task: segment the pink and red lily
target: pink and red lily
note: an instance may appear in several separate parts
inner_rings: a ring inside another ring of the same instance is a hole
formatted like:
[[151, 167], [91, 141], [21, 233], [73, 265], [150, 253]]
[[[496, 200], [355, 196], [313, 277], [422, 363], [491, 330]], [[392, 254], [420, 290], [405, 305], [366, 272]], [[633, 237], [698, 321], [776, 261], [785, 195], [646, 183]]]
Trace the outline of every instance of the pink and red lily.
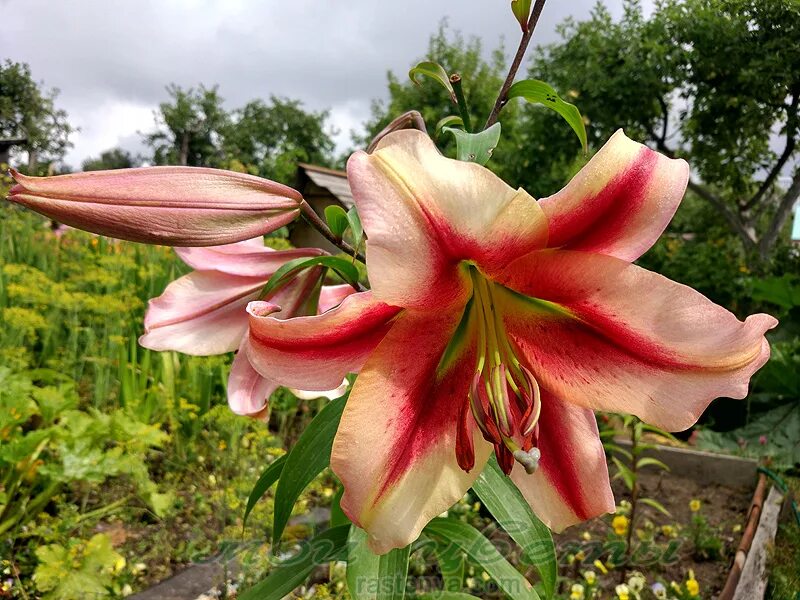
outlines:
[[345, 486], [342, 507], [352, 521], [369, 532], [371, 548], [380, 554], [413, 541], [427, 522], [457, 501], [472, 484], [492, 452], [543, 521], [556, 530], [615, 509], [593, 410], [631, 413], [663, 429], [682, 430], [693, 424], [714, 397], [745, 397], [750, 377], [770, 356], [764, 334], [777, 320], [761, 313], [741, 321], [694, 290], [631, 264], [657, 240], [673, 215], [685, 191], [689, 169], [684, 161], [669, 159], [617, 133], [563, 190], [537, 202], [522, 189], [514, 190], [482, 166], [443, 158], [427, 135], [414, 130], [387, 134], [373, 153], [356, 152], [348, 161], [348, 178], [368, 239], [366, 252], [371, 291], [350, 295], [336, 308], [316, 316], [282, 319], [273, 302], [251, 301], [248, 357], [256, 371], [283, 385], [323, 390], [336, 386], [347, 372], [359, 371], [334, 442], [330, 466]]
[[[270, 277], [287, 261], [324, 254], [322, 250], [310, 249], [275, 251], [264, 245], [262, 237], [238, 243], [213, 247], [175, 249], [181, 259], [195, 270], [169, 284], [162, 295], [150, 301], [145, 320], [145, 333], [139, 340], [141, 345], [152, 350], [172, 350], [193, 355], [215, 355], [237, 350], [228, 381], [228, 399], [231, 409], [238, 414], [257, 416], [264, 412], [267, 398], [279, 386], [269, 378], [269, 371], [262, 375], [253, 369], [243, 348], [247, 343], [248, 318], [246, 310], [248, 303], [256, 299]], [[281, 307], [277, 317], [283, 319], [302, 314], [311, 309], [312, 300], [317, 300], [319, 313], [338, 305], [347, 295], [356, 292], [350, 285], [320, 286], [321, 269], [313, 268], [305, 271], [272, 294], [269, 301]], [[301, 397], [340, 397], [346, 388], [341, 379], [332, 389], [312, 393], [294, 390]]]

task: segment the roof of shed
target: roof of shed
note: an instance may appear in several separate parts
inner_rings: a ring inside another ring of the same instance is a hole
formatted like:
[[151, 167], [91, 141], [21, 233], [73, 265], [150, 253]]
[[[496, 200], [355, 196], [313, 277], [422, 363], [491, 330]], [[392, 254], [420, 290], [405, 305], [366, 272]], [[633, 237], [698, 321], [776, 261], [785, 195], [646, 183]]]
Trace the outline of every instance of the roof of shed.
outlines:
[[343, 204], [347, 208], [353, 207], [354, 203], [350, 187], [347, 178], [346, 172], [299, 162], [298, 166], [303, 174], [309, 178], [314, 184], [327, 190]]

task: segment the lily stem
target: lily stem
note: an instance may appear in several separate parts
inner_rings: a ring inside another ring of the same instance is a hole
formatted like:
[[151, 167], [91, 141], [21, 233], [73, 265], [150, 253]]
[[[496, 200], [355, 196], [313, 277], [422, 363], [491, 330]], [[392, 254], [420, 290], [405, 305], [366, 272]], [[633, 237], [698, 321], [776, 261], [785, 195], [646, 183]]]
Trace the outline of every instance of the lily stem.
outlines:
[[313, 227], [323, 235], [327, 240], [347, 254], [364, 263], [366, 262], [364, 255], [354, 248], [340, 237], [336, 236], [308, 203], [304, 199], [300, 205], [303, 218]]
[[491, 112], [484, 127], [485, 130], [496, 122], [502, 109], [508, 101], [507, 97], [508, 91], [513, 83], [534, 31], [544, 6], [546, 0], [536, 0], [518, 48], [513, 60], [507, 76]]
[[469, 133], [473, 132], [467, 103], [463, 92], [462, 83], [462, 77], [457, 73], [453, 73], [449, 79], [454, 91], [458, 107], [463, 123], [465, 130]]

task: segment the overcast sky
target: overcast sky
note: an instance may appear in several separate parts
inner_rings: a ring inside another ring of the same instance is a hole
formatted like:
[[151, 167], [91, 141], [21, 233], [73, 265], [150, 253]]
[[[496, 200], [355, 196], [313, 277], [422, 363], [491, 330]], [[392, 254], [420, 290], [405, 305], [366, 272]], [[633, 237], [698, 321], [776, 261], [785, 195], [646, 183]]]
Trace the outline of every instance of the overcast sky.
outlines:
[[[313, 0], [0, 0], [0, 60], [28, 62], [36, 79], [61, 90], [57, 105], [67, 110], [71, 124], [81, 129], [71, 137], [74, 144], [65, 162], [77, 169], [85, 158], [118, 145], [133, 151], [141, 150], [139, 132], [153, 129], [153, 111], [166, 97], [165, 86], [171, 82], [185, 87], [218, 84], [229, 109], [271, 94], [301, 99], [308, 109], [329, 109], [340, 149], [348, 145], [351, 131], [367, 119], [371, 99], [386, 97], [386, 71], [404, 72], [426, 51], [428, 39], [445, 16], [453, 29], [483, 38], [487, 50], [495, 47], [504, 36], [509, 51], [515, 49], [520, 33], [506, 0], [343, 0], [327, 2]], [[568, 16], [586, 17], [595, 0], [552, 0], [546, 5], [534, 38], [537, 43], [556, 41], [555, 25]], [[606, 0], [615, 15], [620, 13], [621, 0]]]

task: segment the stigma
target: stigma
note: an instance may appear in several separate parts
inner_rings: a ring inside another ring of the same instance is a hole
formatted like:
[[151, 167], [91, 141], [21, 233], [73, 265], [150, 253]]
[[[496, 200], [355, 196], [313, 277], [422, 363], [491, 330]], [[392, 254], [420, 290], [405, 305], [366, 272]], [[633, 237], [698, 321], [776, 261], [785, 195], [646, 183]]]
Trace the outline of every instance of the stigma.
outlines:
[[500, 305], [497, 301], [498, 286], [485, 278], [475, 268], [470, 268], [473, 284], [473, 297], [470, 308], [477, 321], [477, 356], [475, 370], [467, 397], [461, 406], [456, 444], [456, 454], [459, 466], [468, 473], [475, 465], [471, 420], [476, 423], [486, 441], [493, 444], [500, 468], [508, 475], [517, 461], [529, 475], [537, 470], [542, 453], [537, 446], [541, 411], [541, 396], [538, 382], [528, 368], [521, 363], [505, 331]]

